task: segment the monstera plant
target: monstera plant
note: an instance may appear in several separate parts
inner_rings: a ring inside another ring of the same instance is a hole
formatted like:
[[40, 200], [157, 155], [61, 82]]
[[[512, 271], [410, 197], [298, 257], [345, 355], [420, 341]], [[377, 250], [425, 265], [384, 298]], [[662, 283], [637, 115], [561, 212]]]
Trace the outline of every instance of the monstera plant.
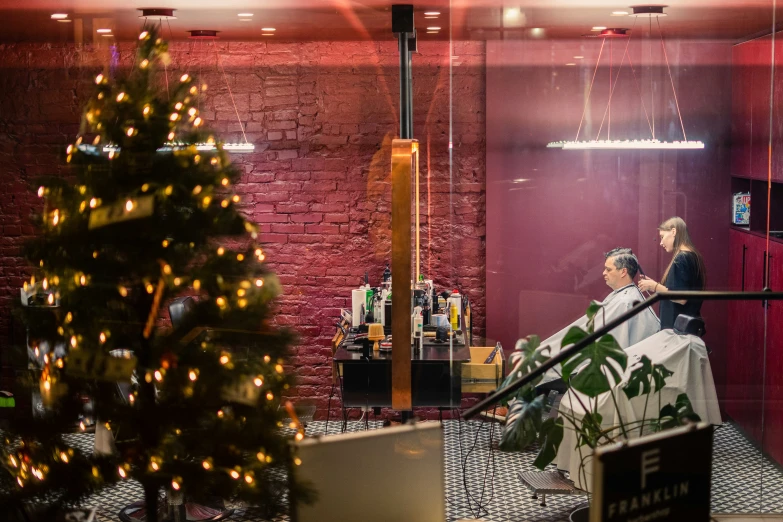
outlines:
[[[547, 396], [536, 392], [536, 387], [544, 377], [540, 376], [521, 388], [508, 402], [509, 410], [500, 445], [503, 451], [523, 451], [536, 444], [540, 447], [533, 465], [542, 470], [555, 460], [563, 438], [566, 424], [574, 430], [577, 448], [587, 447], [593, 450], [598, 446], [674, 427], [689, 421], [699, 421], [686, 394], [680, 394], [674, 404], [662, 404], [661, 392], [667, 380], [673, 373], [661, 365], [654, 364], [644, 355], [628, 369], [628, 356], [612, 336], [608, 334], [585, 346], [582, 350], [563, 362], [561, 377], [567, 384], [570, 395], [579, 403], [585, 414], [576, 414], [566, 408], [559, 408], [555, 415], [545, 415]], [[537, 335], [519, 340], [509, 359], [512, 370], [504, 382], [501, 389], [550, 360], [550, 346], [541, 346]], [[593, 301], [586, 312], [588, 319], [586, 329], [572, 327], [562, 340], [562, 347], [575, 344], [594, 332], [596, 316], [603, 310], [600, 304]], [[644, 396], [644, 406], [641, 419], [625, 422], [618, 404], [618, 393], [622, 393], [629, 399]], [[599, 411], [597, 397], [608, 393], [617, 416], [607, 423]], [[648, 416], [655, 409], [655, 414]]]

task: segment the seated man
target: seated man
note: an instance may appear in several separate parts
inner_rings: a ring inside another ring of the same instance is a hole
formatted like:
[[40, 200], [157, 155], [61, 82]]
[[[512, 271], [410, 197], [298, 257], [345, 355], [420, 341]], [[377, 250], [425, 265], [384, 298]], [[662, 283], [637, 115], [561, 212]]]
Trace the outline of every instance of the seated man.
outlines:
[[[629, 310], [645, 298], [634, 284], [633, 280], [639, 271], [639, 262], [630, 248], [617, 248], [605, 254], [604, 279], [612, 291], [601, 303], [602, 308], [596, 316], [594, 328], [597, 329]], [[660, 321], [652, 309], [648, 308], [614, 329], [610, 333], [622, 348], [626, 349], [658, 332], [660, 328]], [[541, 346], [550, 346], [549, 357], [560, 353], [562, 340], [571, 327], [577, 326], [583, 329], [587, 329], [588, 317], [584, 315], [550, 337], [541, 342]], [[561, 379], [559, 366], [548, 371], [544, 376], [542, 384]]]

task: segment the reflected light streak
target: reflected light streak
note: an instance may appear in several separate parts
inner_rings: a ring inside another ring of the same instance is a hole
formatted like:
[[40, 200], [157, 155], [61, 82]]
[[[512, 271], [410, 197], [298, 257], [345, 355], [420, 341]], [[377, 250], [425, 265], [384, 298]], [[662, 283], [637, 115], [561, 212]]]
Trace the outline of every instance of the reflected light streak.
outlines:
[[638, 150], [649, 149], [653, 150], [666, 149], [704, 149], [704, 143], [700, 141], [671, 141], [673, 142], [654, 140], [592, 140], [590, 141], [567, 141], [551, 142], [547, 144], [547, 148], [561, 148], [565, 150]]

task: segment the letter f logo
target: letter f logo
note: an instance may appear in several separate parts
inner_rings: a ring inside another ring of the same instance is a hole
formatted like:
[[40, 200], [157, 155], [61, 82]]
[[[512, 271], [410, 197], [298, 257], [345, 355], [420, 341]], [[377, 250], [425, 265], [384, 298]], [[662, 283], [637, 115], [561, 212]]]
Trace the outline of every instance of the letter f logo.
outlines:
[[647, 475], [660, 470], [660, 449], [656, 448], [641, 453], [641, 488], [646, 490]]

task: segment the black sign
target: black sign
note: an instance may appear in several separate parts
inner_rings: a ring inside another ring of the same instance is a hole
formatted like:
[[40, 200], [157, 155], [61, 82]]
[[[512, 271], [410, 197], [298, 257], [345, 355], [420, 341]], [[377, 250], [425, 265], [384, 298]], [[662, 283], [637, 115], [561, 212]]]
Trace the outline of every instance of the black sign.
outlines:
[[593, 501], [590, 507], [590, 522], [643, 522], [664, 521], [709, 522], [713, 439], [712, 426], [705, 423], [678, 428], [632, 440], [625, 444], [614, 444], [599, 448], [595, 451], [593, 485]]

